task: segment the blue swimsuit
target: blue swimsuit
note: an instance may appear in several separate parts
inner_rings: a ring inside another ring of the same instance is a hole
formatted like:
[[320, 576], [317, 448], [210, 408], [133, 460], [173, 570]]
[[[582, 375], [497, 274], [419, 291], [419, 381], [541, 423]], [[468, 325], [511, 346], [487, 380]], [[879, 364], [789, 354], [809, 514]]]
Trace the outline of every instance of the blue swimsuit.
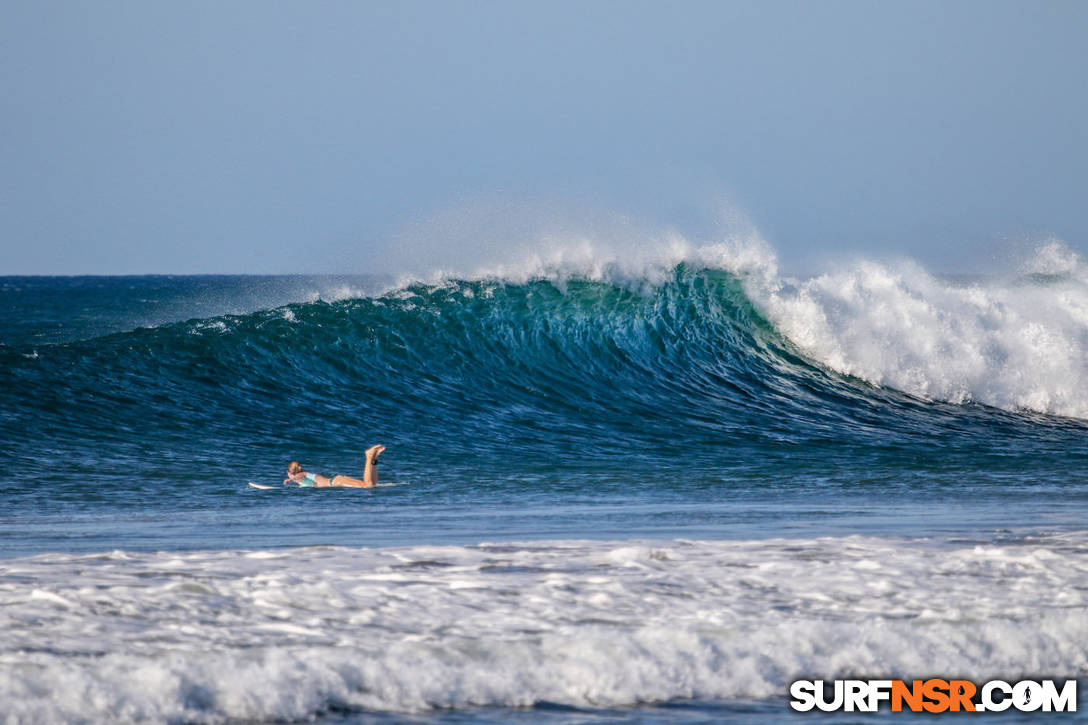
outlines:
[[[316, 474], [310, 473], [305, 473], [303, 481], [298, 482], [300, 487], [315, 487], [317, 483], [316, 480]], [[337, 478], [338, 474], [335, 474], [329, 478], [329, 486]]]

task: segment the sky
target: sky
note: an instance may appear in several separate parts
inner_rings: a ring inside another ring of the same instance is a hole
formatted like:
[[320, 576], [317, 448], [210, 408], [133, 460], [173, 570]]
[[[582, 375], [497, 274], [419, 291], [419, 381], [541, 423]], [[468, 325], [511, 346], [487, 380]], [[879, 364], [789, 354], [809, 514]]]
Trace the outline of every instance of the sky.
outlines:
[[[692, 2], [479, 2], [278, 2], [274, 0], [35, 2], [0, 0], [0, 274], [393, 273], [408, 262], [425, 266], [435, 252], [472, 254], [466, 219], [511, 240], [543, 215], [571, 220], [617, 219], [642, 230], [674, 229], [696, 240], [711, 241], [736, 218], [747, 220], [777, 251], [784, 267], [803, 267], [848, 254], [908, 255], [937, 270], [967, 271], [1017, 242], [1054, 235], [1083, 253], [1087, 244], [1088, 2]], [[447, 236], [442, 225], [460, 219], [461, 228]]]

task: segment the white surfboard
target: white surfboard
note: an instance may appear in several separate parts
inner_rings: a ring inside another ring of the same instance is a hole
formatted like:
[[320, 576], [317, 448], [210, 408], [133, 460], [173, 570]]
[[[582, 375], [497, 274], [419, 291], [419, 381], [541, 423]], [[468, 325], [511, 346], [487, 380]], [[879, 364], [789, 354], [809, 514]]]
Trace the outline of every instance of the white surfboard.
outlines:
[[[251, 481], [252, 482], [248, 482], [249, 487], [261, 490], [268, 490], [281, 488], [279, 486], [259, 484]], [[392, 487], [408, 485], [408, 482], [389, 482], [387, 483], [378, 483], [372, 488], [387, 487]], [[339, 487], [329, 487], [332, 488], [341, 488]]]

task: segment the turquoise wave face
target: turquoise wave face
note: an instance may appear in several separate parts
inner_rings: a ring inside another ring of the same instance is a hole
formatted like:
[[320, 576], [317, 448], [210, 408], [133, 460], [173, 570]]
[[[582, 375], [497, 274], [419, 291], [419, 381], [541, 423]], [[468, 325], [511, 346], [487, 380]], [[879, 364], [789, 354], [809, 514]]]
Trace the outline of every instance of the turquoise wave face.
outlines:
[[[467, 281], [411, 286], [378, 296], [293, 304], [246, 314], [196, 319], [69, 342], [0, 347], [4, 379], [0, 401], [3, 466], [35, 485], [15, 487], [11, 495], [24, 506], [146, 504], [146, 485], [155, 485], [157, 498], [215, 507], [248, 479], [279, 483], [286, 460], [297, 459], [319, 472], [360, 474], [363, 450], [374, 441], [387, 444], [386, 475], [443, 486], [460, 482], [482, 495], [537, 491], [544, 495], [625, 495], [633, 485], [679, 497], [728, 486], [736, 495], [766, 496], [768, 491], [802, 495], [867, 491], [947, 491], [980, 486], [986, 491], [1031, 489], [1079, 496], [1088, 453], [1085, 425], [1077, 420], [1007, 412], [978, 405], [933, 403], [840, 375], [807, 360], [761, 315], [731, 273], [678, 265], [661, 285], [631, 285], [580, 280], [527, 282]], [[48, 486], [48, 505], [36, 498]]]

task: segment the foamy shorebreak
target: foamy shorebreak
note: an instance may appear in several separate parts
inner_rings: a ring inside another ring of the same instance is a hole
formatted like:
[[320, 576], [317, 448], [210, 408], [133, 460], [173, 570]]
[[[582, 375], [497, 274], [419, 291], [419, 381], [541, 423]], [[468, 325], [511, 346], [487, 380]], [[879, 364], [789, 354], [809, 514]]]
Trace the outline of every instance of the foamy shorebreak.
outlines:
[[780, 697], [797, 677], [920, 677], [942, 672], [980, 679], [1038, 675], [1074, 677], [1088, 673], [1088, 592], [1088, 533], [983, 541], [859, 537], [746, 541], [565, 541], [366, 549], [328, 548], [75, 556], [52, 554], [0, 562], [0, 706], [7, 723], [270, 720], [304, 719], [335, 711], [406, 712], [477, 706], [528, 706], [544, 702], [586, 707], [621, 706], [688, 698], [703, 700]]

